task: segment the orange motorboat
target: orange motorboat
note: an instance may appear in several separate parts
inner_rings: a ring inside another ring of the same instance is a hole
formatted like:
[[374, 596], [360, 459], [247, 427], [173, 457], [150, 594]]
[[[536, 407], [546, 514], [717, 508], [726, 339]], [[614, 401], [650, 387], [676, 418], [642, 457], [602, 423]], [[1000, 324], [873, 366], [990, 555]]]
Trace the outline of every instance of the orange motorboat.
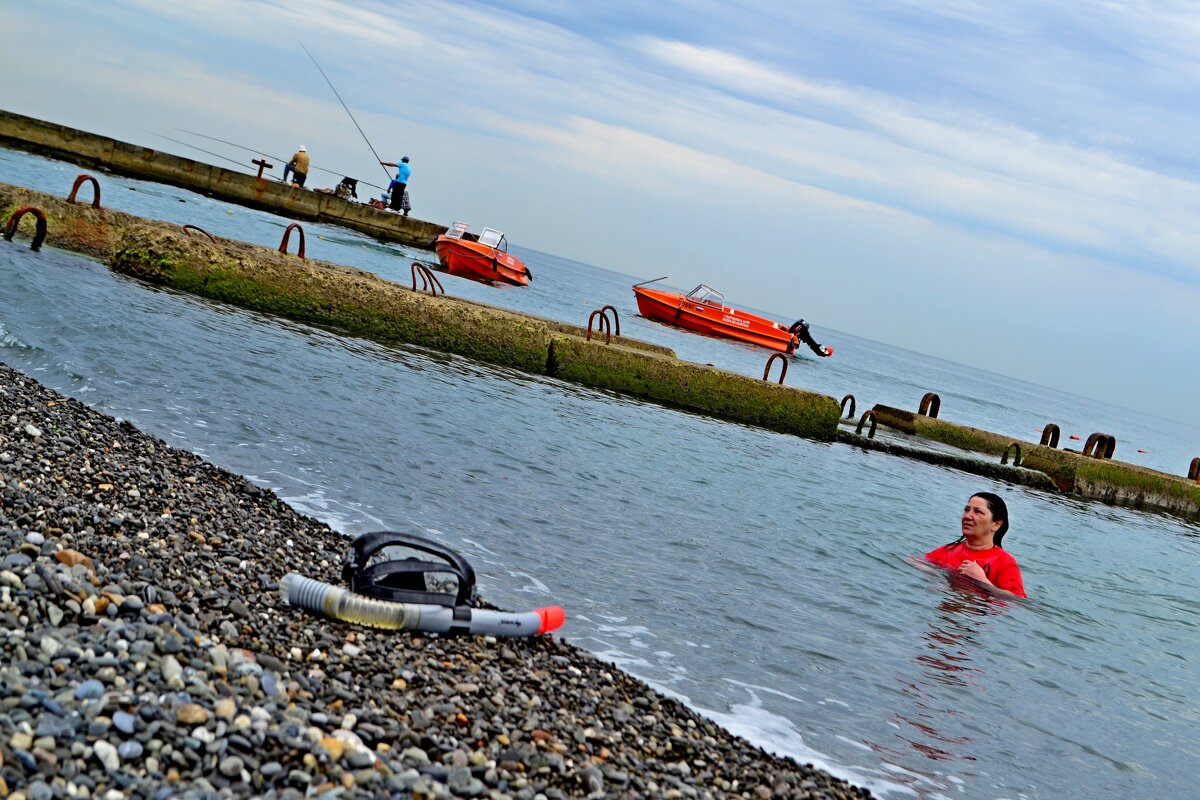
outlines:
[[687, 294], [646, 287], [644, 283], [633, 286], [640, 313], [644, 317], [676, 325], [697, 332], [744, 341], [791, 355], [800, 343], [804, 343], [818, 355], [824, 357], [832, 355], [834, 349], [819, 344], [812, 339], [808, 324], [801, 320], [788, 327], [752, 313], [725, 306], [723, 294], [702, 283]]
[[524, 263], [507, 252], [507, 240], [502, 232], [491, 228], [486, 228], [477, 236], [469, 232], [467, 223], [455, 222], [448, 231], [435, 240], [435, 250], [440, 261], [450, 274], [483, 282], [528, 285], [533, 276]]

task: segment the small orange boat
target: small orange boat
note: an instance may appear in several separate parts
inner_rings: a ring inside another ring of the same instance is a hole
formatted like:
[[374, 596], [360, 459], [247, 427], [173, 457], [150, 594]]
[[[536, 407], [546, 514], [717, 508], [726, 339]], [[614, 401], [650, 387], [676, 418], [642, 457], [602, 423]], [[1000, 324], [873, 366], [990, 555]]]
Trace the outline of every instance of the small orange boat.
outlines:
[[477, 236], [469, 232], [467, 223], [455, 222], [448, 231], [435, 240], [435, 251], [441, 263], [450, 274], [483, 282], [528, 285], [533, 277], [522, 261], [507, 253], [507, 240], [502, 232], [491, 228], [486, 228]]
[[791, 355], [800, 343], [804, 343], [818, 355], [824, 357], [832, 355], [833, 349], [817, 343], [811, 337], [808, 324], [801, 320], [788, 327], [754, 314], [725, 306], [723, 294], [702, 283], [687, 294], [646, 287], [644, 283], [632, 286], [642, 316], [706, 334], [734, 339], [758, 345]]

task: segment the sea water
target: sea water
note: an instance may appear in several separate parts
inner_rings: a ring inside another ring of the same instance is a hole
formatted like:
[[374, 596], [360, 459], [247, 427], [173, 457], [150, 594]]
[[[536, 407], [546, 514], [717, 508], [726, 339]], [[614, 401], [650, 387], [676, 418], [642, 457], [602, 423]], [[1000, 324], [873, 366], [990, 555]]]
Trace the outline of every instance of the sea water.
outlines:
[[[148, 286], [48, 246], [36, 254], [20, 242], [0, 243], [0, 360], [145, 431], [244, 475], [349, 536], [383, 528], [421, 533], [460, 550], [474, 564], [485, 597], [514, 611], [558, 603], [568, 610], [563, 637], [630, 671], [764, 748], [824, 767], [883, 796], [998, 798], [1189, 797], [1200, 765], [1197, 680], [1198, 526], [1185, 520], [1037, 492], [910, 460], [759, 430], [414, 347], [367, 342]], [[1048, 421], [1083, 436], [1098, 429], [1118, 436], [1118, 458], [1181, 474], [1200, 442], [1193, 428], [822, 328], [818, 309], [797, 309], [836, 356], [793, 358], [786, 382], [835, 396], [912, 408], [926, 390], [940, 393], [943, 418], [1031, 440]], [[759, 349], [684, 332], [637, 317], [630, 284], [645, 279], [514, 247], [535, 273], [531, 287], [493, 288], [441, 275], [447, 293], [581, 324], [602, 304], [618, 307], [623, 334], [666, 344], [686, 359], [760, 376], [766, 357]], [[1005, 495], [1014, 521], [1006, 544], [1021, 563], [1031, 601], [988, 600], [908, 560], [956, 537], [961, 506], [978, 489]], [[101, 175], [105, 205], [275, 247], [288, 221], [172, 188]], [[430, 260], [430, 253], [376, 242], [340, 229], [306, 224], [309, 256], [350, 264], [408, 284], [413, 260]], [[78, 167], [0, 149], [0, 180], [66, 195]]]

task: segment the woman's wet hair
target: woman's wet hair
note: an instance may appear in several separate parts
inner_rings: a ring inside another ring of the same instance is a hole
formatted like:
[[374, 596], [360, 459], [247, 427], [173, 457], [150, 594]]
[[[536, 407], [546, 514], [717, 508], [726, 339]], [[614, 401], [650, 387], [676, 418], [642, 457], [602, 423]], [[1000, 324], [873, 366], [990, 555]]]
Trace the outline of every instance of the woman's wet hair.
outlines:
[[[976, 492], [970, 498], [978, 497], [984, 500], [993, 516], [993, 520], [1001, 520], [1001, 525], [994, 535], [993, 545], [1002, 548], [1002, 540], [1009, 528], [1009, 518], [1006, 503], [1000, 496], [990, 492]], [[966, 536], [961, 536], [956, 540], [948, 545], [950, 546], [956, 545], [965, 541]]]
[[994, 535], [993, 544], [998, 547], [1002, 547], [1001, 542], [1009, 527], [1009, 518], [1006, 503], [1000, 496], [989, 492], [978, 492], [971, 496], [981, 498], [986, 502], [992, 514], [994, 520], [999, 520], [1003, 523]]

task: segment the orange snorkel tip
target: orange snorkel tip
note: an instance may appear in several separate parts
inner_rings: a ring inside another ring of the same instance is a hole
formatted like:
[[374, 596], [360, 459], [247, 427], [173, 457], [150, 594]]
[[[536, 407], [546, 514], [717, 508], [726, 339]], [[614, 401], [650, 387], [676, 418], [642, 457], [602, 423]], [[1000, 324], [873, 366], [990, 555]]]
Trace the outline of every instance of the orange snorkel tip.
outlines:
[[538, 631], [539, 634], [555, 630], [562, 626], [565, 621], [565, 612], [560, 606], [551, 606], [534, 610], [541, 621], [541, 625]]

